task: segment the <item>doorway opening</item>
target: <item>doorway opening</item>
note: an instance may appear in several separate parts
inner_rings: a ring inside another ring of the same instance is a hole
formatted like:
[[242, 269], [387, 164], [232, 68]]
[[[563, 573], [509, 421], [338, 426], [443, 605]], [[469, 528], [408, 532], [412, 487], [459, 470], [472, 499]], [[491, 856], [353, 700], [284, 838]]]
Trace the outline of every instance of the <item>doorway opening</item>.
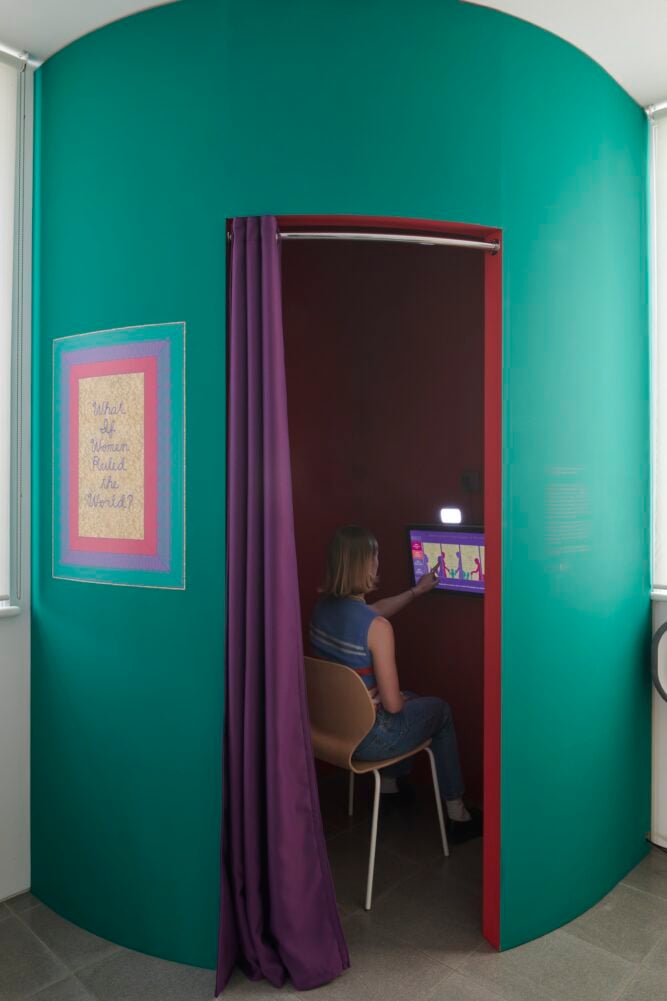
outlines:
[[[280, 232], [430, 235], [499, 244], [497, 253], [465, 247], [346, 240], [282, 240], [283, 316], [296, 543], [305, 647], [308, 651], [308, 623], [322, 578], [325, 546], [336, 528], [347, 523], [368, 527], [380, 541], [380, 597], [402, 592], [412, 584], [407, 526], [437, 524], [441, 508], [459, 508], [465, 526], [483, 526], [485, 537], [485, 595], [431, 592], [400, 613], [395, 623], [398, 669], [403, 689], [442, 697], [453, 707], [468, 800], [484, 809], [484, 834], [481, 850], [483, 935], [499, 948], [500, 757], [501, 357], [501, 233], [495, 229], [434, 221], [336, 216], [332, 217], [278, 217]], [[419, 852], [419, 829], [432, 805], [396, 821], [380, 819], [396, 829], [396, 838], [411, 842], [406, 861]], [[340, 824], [330, 818], [331, 847], [347, 830], [344, 790], [339, 798]], [[321, 777], [323, 809], [327, 808], [327, 788], [337, 797], [340, 787], [326, 771]], [[429, 796], [428, 777], [416, 770], [415, 781]]]

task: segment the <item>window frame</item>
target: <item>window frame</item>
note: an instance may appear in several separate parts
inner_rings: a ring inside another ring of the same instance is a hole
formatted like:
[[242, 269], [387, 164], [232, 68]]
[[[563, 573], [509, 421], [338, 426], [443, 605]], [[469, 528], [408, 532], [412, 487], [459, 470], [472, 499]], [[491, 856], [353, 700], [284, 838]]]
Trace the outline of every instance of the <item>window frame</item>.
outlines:
[[33, 203], [34, 113], [34, 69], [29, 61], [0, 51], [0, 61], [13, 67], [17, 72], [16, 132], [16, 161], [15, 165], [11, 327], [10, 342], [10, 383], [11, 389], [9, 439], [9, 599], [0, 602], [0, 617], [16, 614], [29, 606], [30, 498], [30, 391], [32, 310], [32, 225]]

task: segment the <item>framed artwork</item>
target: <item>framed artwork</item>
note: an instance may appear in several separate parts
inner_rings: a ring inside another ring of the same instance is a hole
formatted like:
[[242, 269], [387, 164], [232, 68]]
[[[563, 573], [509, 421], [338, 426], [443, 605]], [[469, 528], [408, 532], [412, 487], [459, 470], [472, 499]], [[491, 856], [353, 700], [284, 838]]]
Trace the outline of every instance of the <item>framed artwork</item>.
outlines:
[[185, 589], [185, 323], [177, 322], [91, 332], [60, 338], [53, 342], [53, 577], [104, 584], [179, 589]]

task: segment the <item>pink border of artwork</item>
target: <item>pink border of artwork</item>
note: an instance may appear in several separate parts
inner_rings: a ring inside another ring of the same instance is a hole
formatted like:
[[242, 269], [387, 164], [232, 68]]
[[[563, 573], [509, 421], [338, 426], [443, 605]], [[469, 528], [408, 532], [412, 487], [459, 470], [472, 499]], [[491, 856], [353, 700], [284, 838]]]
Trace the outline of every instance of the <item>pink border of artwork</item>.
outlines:
[[[69, 448], [70, 453], [69, 516], [69, 546], [71, 550], [144, 555], [156, 555], [158, 546], [157, 509], [157, 358], [149, 356], [141, 358], [130, 358], [76, 365], [72, 366], [70, 372], [70, 425]], [[136, 540], [130, 539], [109, 539], [80, 536], [78, 531], [79, 469], [79, 382], [81, 378], [130, 373], [144, 372], [144, 538]]]

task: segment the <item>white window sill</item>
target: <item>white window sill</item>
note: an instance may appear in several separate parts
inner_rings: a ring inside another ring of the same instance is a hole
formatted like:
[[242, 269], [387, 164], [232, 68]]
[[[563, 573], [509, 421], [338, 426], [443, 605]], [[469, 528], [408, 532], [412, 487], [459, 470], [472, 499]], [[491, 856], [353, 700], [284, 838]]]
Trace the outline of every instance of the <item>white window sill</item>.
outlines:
[[651, 600], [656, 601], [663, 602], [667, 602], [667, 589], [656, 589], [651, 591]]
[[17, 606], [0, 606], [0, 618], [5, 617], [9, 617], [18, 615], [21, 611], [21, 608]]

